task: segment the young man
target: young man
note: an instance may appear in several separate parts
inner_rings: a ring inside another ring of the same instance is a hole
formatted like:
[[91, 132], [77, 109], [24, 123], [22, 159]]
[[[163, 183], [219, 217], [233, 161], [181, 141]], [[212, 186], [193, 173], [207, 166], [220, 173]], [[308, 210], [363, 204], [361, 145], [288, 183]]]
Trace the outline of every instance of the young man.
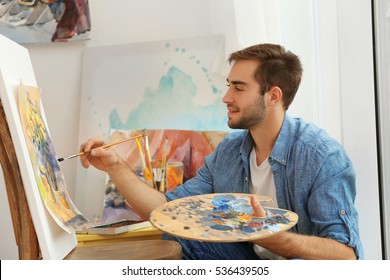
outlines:
[[[355, 175], [351, 162], [341, 145], [331, 138], [321, 129], [300, 119], [294, 119], [285, 114], [293, 100], [300, 84], [302, 73], [301, 62], [297, 56], [278, 45], [268, 44], [259, 44], [233, 53], [228, 60], [232, 67], [227, 79], [228, 89], [223, 99], [227, 106], [229, 127], [243, 130], [232, 133], [224, 139], [213, 153], [206, 158], [204, 166], [199, 169], [196, 176], [166, 195], [147, 187], [111, 149], [93, 149], [104, 144], [100, 139], [89, 140], [81, 146], [81, 151], [92, 151], [88, 155], [81, 158], [82, 165], [87, 168], [90, 164], [108, 173], [124, 197], [141, 213], [146, 217], [158, 206], [170, 200], [193, 195], [228, 192], [261, 194], [272, 197], [276, 207], [290, 210], [298, 214], [300, 220], [291, 230], [252, 242], [222, 243], [199, 242], [180, 239], [165, 235], [165, 239], [174, 239], [180, 242], [183, 248], [183, 259], [272, 259], [276, 258], [323, 259], [363, 259], [363, 253], [358, 230], [358, 216], [354, 204], [356, 192]], [[261, 216], [265, 213], [263, 208], [255, 199], [251, 198], [254, 215]]]

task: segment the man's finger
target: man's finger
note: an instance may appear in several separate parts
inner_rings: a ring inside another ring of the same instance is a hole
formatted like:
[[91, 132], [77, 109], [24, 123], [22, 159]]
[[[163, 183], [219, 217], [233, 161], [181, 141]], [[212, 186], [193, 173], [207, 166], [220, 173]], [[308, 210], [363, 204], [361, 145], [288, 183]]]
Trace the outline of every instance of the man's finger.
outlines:
[[253, 215], [257, 217], [264, 217], [268, 214], [266, 212], [261, 205], [254, 195], [251, 195], [250, 198], [251, 205], [253, 209], [254, 210]]

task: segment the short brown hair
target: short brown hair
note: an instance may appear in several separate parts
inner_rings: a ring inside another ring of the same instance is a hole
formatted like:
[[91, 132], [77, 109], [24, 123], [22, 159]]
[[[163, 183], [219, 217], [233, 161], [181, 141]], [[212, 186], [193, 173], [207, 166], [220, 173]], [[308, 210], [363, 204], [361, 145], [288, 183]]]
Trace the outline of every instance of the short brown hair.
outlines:
[[283, 105], [286, 111], [287, 110], [294, 98], [300, 84], [303, 71], [299, 57], [290, 51], [286, 51], [284, 47], [276, 44], [257, 44], [259, 45], [254, 45], [231, 54], [227, 61], [231, 64], [240, 60], [251, 60], [258, 61], [259, 65], [255, 73], [255, 78], [260, 86], [260, 92], [263, 96], [271, 87], [276, 86], [282, 89], [283, 95]]

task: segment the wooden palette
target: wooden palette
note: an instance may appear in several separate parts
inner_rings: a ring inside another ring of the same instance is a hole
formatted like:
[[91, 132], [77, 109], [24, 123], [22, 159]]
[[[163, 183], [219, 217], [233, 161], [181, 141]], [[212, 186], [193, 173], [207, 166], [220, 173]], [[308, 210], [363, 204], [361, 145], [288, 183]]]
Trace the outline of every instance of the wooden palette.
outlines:
[[[174, 236], [186, 239], [201, 241], [216, 242], [234, 242], [255, 240], [270, 236], [280, 232], [288, 230], [296, 224], [298, 220], [298, 215], [290, 211], [277, 208], [263, 207], [270, 212], [266, 217], [262, 218], [252, 216], [253, 209], [250, 204], [250, 194], [228, 193], [216, 193], [187, 197], [174, 200], [160, 206], [151, 213], [149, 220], [155, 227], [162, 231]], [[256, 195], [257, 199], [261, 202], [270, 201], [267, 197]]]

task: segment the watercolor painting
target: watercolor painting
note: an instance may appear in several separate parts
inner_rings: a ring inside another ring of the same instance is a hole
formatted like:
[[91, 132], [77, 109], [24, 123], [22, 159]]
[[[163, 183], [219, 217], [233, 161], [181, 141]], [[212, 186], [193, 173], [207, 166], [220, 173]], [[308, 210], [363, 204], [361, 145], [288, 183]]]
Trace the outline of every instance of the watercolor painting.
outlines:
[[[181, 130], [145, 130], [148, 137], [149, 149], [152, 160], [153, 174], [157, 174], [157, 167], [155, 163], [161, 161], [165, 158], [164, 162], [182, 162], [184, 167], [183, 182], [184, 182], [196, 175], [197, 169], [203, 166], [205, 157], [210, 154], [228, 133], [225, 131], [203, 131]], [[114, 183], [107, 177], [105, 188], [104, 205], [102, 219], [106, 222], [113, 222], [125, 219], [130, 220], [142, 220], [126, 201], [116, 188]], [[140, 150], [134, 140], [114, 146], [115, 150], [140, 177], [144, 179], [143, 170], [143, 164], [141, 158], [146, 157], [140, 153], [145, 154], [145, 149]], [[109, 143], [120, 141], [126, 138], [141, 135], [143, 131], [139, 130], [124, 131], [122, 130], [113, 130], [110, 138]], [[168, 191], [165, 189], [158, 189], [162, 192]]]
[[169, 129], [208, 130], [228, 130], [227, 121], [226, 107], [221, 100], [225, 93], [226, 85], [226, 77], [221, 76], [215, 64], [225, 64], [224, 57], [224, 40], [222, 36], [210, 36], [197, 38], [172, 40], [105, 47], [86, 48], [83, 59], [83, 71], [81, 105], [83, 109], [81, 115], [80, 131], [84, 141], [84, 136], [99, 135], [108, 138], [110, 130]]
[[[276, 208], [263, 207], [268, 211], [268, 216], [261, 218], [252, 216], [253, 210], [249, 201], [249, 194], [227, 193], [216, 193], [183, 198], [171, 201], [159, 207], [151, 213], [149, 220], [155, 227], [169, 234], [182, 238], [200, 241], [217, 242], [236, 242], [260, 239], [289, 229], [297, 223], [299, 217], [293, 212]], [[271, 200], [266, 197], [257, 195], [257, 199], [261, 202], [266, 202]]]
[[[91, 47], [84, 50], [80, 106], [79, 143], [83, 143], [87, 139], [98, 136], [108, 141], [111, 130], [140, 130], [144, 129], [153, 130], [164, 129], [218, 131], [231, 131], [227, 124], [227, 109], [222, 100], [226, 90], [226, 77], [224, 73], [226, 66], [224, 37], [220, 35], [178, 39], [100, 47]], [[93, 198], [88, 197], [88, 205], [85, 198], [91, 192], [96, 193], [96, 186], [102, 187], [106, 184], [105, 176], [91, 170], [86, 171], [78, 165], [77, 174], [76, 202], [91, 219], [100, 218], [104, 193]]]
[[36, 44], [56, 42], [63, 42], [89, 39], [91, 26], [88, 0], [0, 0], [0, 33], [12, 40], [20, 44]]
[[41, 108], [40, 89], [35, 87], [27, 86], [21, 83], [19, 87], [19, 110], [23, 131], [28, 149], [35, 176], [41, 197], [47, 209], [59, 226], [68, 232], [73, 232], [88, 221], [77, 209], [71, 200], [68, 194], [65, 181], [58, 162], [51, 139], [41, 114]]

